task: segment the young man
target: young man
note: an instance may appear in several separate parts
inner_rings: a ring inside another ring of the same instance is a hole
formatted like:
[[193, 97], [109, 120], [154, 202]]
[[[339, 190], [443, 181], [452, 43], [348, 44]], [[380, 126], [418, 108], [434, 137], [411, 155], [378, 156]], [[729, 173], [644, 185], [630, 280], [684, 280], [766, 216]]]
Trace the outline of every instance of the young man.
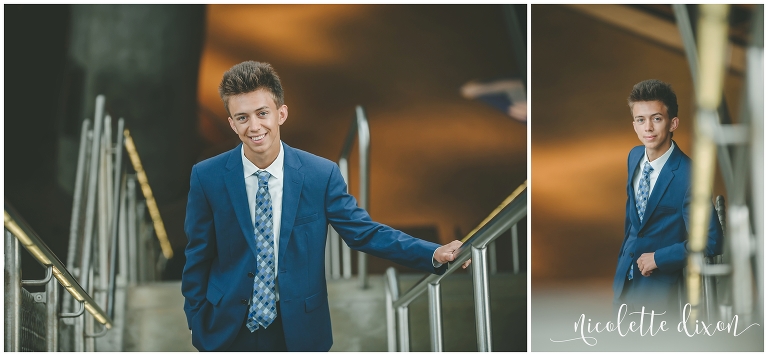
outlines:
[[289, 118], [279, 77], [269, 64], [247, 61], [234, 66], [224, 74], [218, 91], [229, 115], [230, 126], [243, 142], [232, 150], [196, 164], [192, 169], [185, 224], [187, 237], [186, 262], [182, 276], [182, 292], [186, 299], [184, 308], [195, 348], [202, 351], [328, 351], [332, 344], [331, 327], [324, 268], [327, 226], [329, 222], [351, 248], [431, 273], [444, 273], [444, 264], [454, 260], [461, 242], [455, 241], [442, 246], [415, 238], [373, 221], [348, 192], [336, 163], [288, 146], [280, 140], [280, 126]]
[[[634, 147], [629, 153], [624, 242], [620, 250], [613, 285], [615, 307], [627, 303], [629, 311], [640, 311], [644, 305], [649, 313], [652, 308], [658, 313], [666, 311], [665, 316], [678, 317], [679, 305], [678, 286], [683, 281], [682, 270], [687, 262], [687, 246], [691, 176], [691, 160], [680, 149], [672, 139], [673, 133], [679, 126], [677, 99], [669, 84], [656, 80], [646, 80], [635, 85], [628, 99], [628, 103], [633, 117], [633, 126], [642, 145]], [[720, 254], [722, 250], [722, 231], [713, 206], [708, 235], [706, 251], [707, 256]]]

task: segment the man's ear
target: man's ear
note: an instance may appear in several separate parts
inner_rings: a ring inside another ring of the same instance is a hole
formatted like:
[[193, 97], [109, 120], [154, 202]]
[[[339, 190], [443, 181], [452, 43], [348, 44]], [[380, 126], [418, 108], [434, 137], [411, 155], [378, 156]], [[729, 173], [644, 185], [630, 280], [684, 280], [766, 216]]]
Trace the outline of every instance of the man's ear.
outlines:
[[278, 109], [279, 119], [278, 124], [281, 125], [287, 120], [288, 114], [288, 109], [287, 105], [283, 105]]
[[671, 121], [671, 125], [669, 131], [672, 132], [678, 128], [679, 122], [679, 121], [678, 117], [673, 117]]

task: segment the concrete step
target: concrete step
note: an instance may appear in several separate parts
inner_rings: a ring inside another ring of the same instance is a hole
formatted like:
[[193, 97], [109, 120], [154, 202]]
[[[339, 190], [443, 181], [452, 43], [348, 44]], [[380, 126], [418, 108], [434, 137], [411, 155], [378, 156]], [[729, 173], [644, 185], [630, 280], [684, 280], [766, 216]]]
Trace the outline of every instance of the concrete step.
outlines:
[[[360, 291], [358, 279], [338, 280], [329, 283], [329, 300], [331, 312], [334, 344], [330, 351], [387, 351], [386, 316], [384, 289], [384, 279], [382, 275], [369, 276], [369, 288]], [[527, 351], [527, 301], [526, 274], [501, 273], [490, 277], [492, 351]], [[459, 273], [446, 277], [441, 283], [442, 310], [444, 351], [477, 351], [477, 344], [472, 279], [469, 273]], [[430, 351], [430, 331], [427, 292], [413, 301], [409, 308], [410, 351]], [[422, 278], [425, 274], [399, 274], [400, 290], [403, 294]]]
[[[125, 351], [196, 351], [192, 344], [183, 309], [183, 300], [179, 281], [153, 283], [129, 288], [127, 298], [127, 310], [125, 332]], [[371, 275], [369, 279], [369, 288], [360, 291], [357, 279], [330, 280], [328, 284], [334, 343], [330, 351], [387, 351], [387, 343], [384, 295], [384, 279], [382, 275]], [[501, 273], [490, 277], [490, 295], [491, 299], [492, 343], [494, 351], [525, 351], [527, 337], [526, 274]], [[447, 277], [442, 283], [442, 298], [445, 351], [477, 351], [471, 274], [459, 273]], [[411, 304], [409, 316], [411, 345], [411, 351], [430, 351], [427, 297], [425, 293]], [[405, 292], [421, 278], [424, 274], [400, 274], [400, 291]]]

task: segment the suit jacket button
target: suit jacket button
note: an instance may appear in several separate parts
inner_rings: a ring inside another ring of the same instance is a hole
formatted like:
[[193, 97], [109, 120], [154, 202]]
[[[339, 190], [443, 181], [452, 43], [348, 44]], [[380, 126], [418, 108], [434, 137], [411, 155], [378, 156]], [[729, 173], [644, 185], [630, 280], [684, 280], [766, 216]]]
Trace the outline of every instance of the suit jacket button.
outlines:
[[247, 275], [248, 277], [253, 278], [255, 277], [255, 274], [252, 272], [248, 272]]
[[246, 305], [248, 304], [248, 300], [244, 299], [242, 299], [240, 300], [241, 304]]
[[632, 258], [634, 257], [634, 253], [630, 252], [629, 256]]
[[641, 232], [639, 234], [638, 232], [638, 237], [641, 238], [645, 235]]

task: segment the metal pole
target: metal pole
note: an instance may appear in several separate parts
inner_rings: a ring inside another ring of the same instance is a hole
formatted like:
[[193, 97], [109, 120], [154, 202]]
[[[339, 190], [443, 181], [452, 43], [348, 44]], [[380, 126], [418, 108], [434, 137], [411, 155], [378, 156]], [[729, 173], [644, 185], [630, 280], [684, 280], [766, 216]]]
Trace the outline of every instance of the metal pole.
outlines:
[[341, 278], [341, 273], [339, 251], [339, 245], [340, 243], [338, 234], [333, 227], [329, 227], [330, 231], [329, 232], [331, 263], [331, 273], [333, 279], [337, 279]]
[[514, 274], [518, 274], [520, 271], [519, 245], [518, 239], [518, 235], [517, 222], [511, 228], [512, 249], [513, 267]]
[[485, 352], [491, 351], [492, 342], [491, 341], [491, 331], [489, 289], [488, 269], [487, 262], [487, 247], [479, 248], [472, 246], [472, 267], [476, 318], [477, 338], [478, 351]]
[[409, 335], [409, 323], [408, 306], [402, 306], [397, 308], [399, 331], [400, 352], [410, 352]]
[[[360, 204], [367, 212], [369, 209], [370, 163], [370, 133], [366, 116], [363, 107], [358, 105], [356, 108], [356, 117], [358, 133], [359, 156], [360, 162]], [[367, 255], [362, 252], [358, 252], [358, 269], [360, 285], [361, 290], [368, 288], [367, 264]]]
[[4, 294], [4, 301], [5, 305], [4, 312], [5, 320], [4, 324], [5, 344], [4, 351], [13, 352], [21, 351], [20, 346], [20, 334], [21, 328], [20, 324], [21, 310], [21, 266], [19, 241], [10, 231], [5, 230], [5, 243], [4, 247], [5, 263]]
[[746, 90], [751, 114], [750, 122], [751, 126], [750, 149], [752, 172], [751, 182], [753, 201], [752, 199], [753, 216], [759, 217], [760, 222], [755, 225], [755, 236], [756, 244], [755, 263], [758, 298], [756, 302], [759, 319], [762, 323], [764, 313], [764, 223], [762, 219], [764, 212], [764, 96], [764, 4], [757, 4], [753, 12], [752, 42], [747, 51], [747, 71], [746, 80], [748, 89]]
[[431, 350], [434, 352], [443, 352], [443, 346], [442, 320], [441, 315], [441, 303], [440, 284], [439, 283], [432, 283], [428, 284], [429, 305], [430, 315], [431, 346]]
[[90, 283], [87, 277], [90, 269], [92, 253], [91, 254], [93, 236], [97, 183], [98, 179], [100, 156], [100, 151], [99, 147], [101, 142], [100, 137], [102, 129], [103, 114], [105, 97], [102, 94], [96, 97], [96, 110], [95, 121], [91, 146], [90, 170], [89, 175], [85, 219], [85, 230], [82, 254], [80, 284], [84, 290], [88, 290]]
[[68, 253], [67, 258], [67, 264], [70, 269], [75, 268], [75, 261], [77, 257], [77, 249], [80, 238], [81, 217], [83, 188], [84, 182], [84, 174], [87, 164], [87, 146], [90, 141], [89, 136], [90, 119], [85, 119], [82, 124], [76, 174], [73, 198], [72, 212], [70, 226], [70, 236]]
[[[46, 298], [47, 320], [46, 327], [47, 337], [46, 339], [48, 352], [57, 352], [59, 343], [59, 294], [59, 284], [57, 278], [51, 278], [46, 285]], [[47, 269], [52, 270], [51, 265]]]
[[94, 298], [100, 305], [105, 306], [107, 302], [107, 294], [109, 267], [109, 240], [111, 208], [111, 198], [112, 192], [110, 188], [111, 178], [111, 159], [110, 155], [111, 137], [111, 116], [105, 115], [104, 132], [101, 141], [101, 163], [99, 169], [99, 185], [98, 198], [99, 204], [97, 225], [99, 232], [97, 246], [97, 254], [95, 257], [99, 264], [94, 269], [94, 275], [98, 278], [94, 282]]
[[385, 277], [385, 299], [386, 307], [387, 331], [388, 351], [393, 352], [397, 351], [397, 338], [396, 334], [397, 324], [396, 326], [397, 321], [393, 303], [399, 298], [399, 290], [397, 274], [396, 270], [392, 267], [390, 267], [386, 270]]
[[109, 267], [106, 312], [110, 318], [114, 318], [114, 306], [116, 286], [117, 266], [117, 257], [119, 226], [121, 188], [122, 170], [123, 140], [124, 134], [123, 130], [124, 126], [124, 119], [118, 119], [117, 142], [113, 149], [115, 156], [115, 162], [113, 176], [113, 192], [112, 205], [110, 220], [110, 246]]
[[127, 226], [129, 270], [128, 271], [129, 283], [134, 285], [138, 283], [139, 279], [138, 268], [138, 250], [137, 221], [136, 213], [137, 209], [136, 204], [136, 180], [135, 175], [130, 175], [127, 179], [127, 212], [126, 210], [127, 219], [126, 224]]
[[[74, 352], [85, 352], [85, 336], [84, 338], [85, 332], [85, 312], [79, 316], [75, 318], [74, 337]], [[76, 304], [80, 304], [83, 302], [77, 302], [76, 300]]]
[[326, 280], [330, 280], [332, 276], [331, 271], [331, 245], [330, 238], [331, 240], [330, 224], [327, 227], [326, 239], [325, 254], [325, 272]]
[[[343, 277], [346, 279], [350, 279], [352, 275], [351, 248], [350, 250], [349, 246], [345, 243], [341, 244], [342, 264]], [[342, 157], [339, 161], [339, 165], [340, 171], [345, 182], [349, 187], [349, 174], [348, 161], [346, 157]], [[334, 233], [335, 237], [338, 242], [339, 237], [338, 233]]]

